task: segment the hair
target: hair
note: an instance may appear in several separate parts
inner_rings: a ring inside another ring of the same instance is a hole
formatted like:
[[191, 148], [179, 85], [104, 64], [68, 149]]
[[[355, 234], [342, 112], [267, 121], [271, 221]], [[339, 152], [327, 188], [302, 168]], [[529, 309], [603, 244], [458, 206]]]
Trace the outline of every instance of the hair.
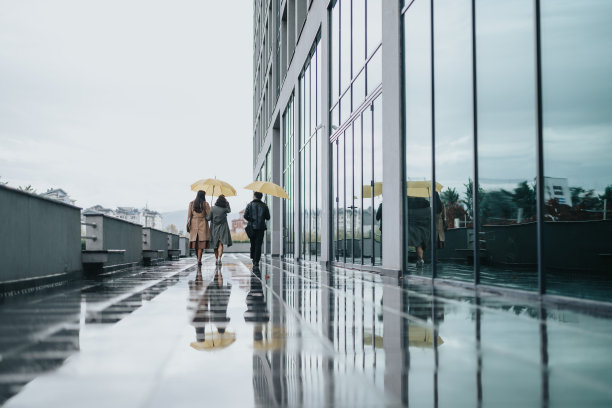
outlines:
[[194, 211], [198, 213], [202, 213], [205, 207], [206, 198], [206, 194], [205, 191], [199, 190], [194, 201]]
[[221, 207], [228, 208], [229, 204], [224, 195], [220, 195], [216, 201], [215, 204], [215, 206]]
[[264, 195], [260, 192], [255, 192], [254, 195], [257, 199], [261, 200], [263, 196]]

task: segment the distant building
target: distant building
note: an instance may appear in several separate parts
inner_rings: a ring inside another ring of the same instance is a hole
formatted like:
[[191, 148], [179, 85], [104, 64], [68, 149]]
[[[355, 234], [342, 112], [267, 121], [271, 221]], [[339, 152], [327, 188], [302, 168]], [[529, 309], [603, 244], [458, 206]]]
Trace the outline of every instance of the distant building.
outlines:
[[100, 205], [96, 205], [83, 211], [83, 215], [97, 213], [121, 219], [142, 225], [144, 227], [156, 228], [162, 230], [162, 217], [160, 213], [156, 211], [150, 210], [147, 208], [139, 209], [132, 207], [118, 207], [114, 210], [109, 208], [106, 208]]
[[238, 233], [245, 231], [246, 226], [247, 222], [244, 218], [245, 209], [239, 212], [240, 216], [240, 217], [236, 219], [232, 220], [232, 223], [231, 232]]
[[40, 196], [46, 198], [52, 199], [58, 201], [68, 204], [73, 205], [75, 204], [76, 200], [70, 198], [70, 196], [62, 189], [48, 189], [45, 193], [41, 193]]
[[131, 207], [118, 207], [115, 211], [115, 217], [131, 222], [140, 224], [140, 212], [137, 208]]
[[162, 217], [160, 213], [156, 211], [150, 210], [147, 208], [143, 208], [145, 209], [140, 210], [139, 217], [139, 222], [142, 226], [151, 228], [162, 229]]
[[545, 186], [544, 192], [545, 198], [545, 202], [549, 202], [548, 201], [556, 198], [560, 205], [561, 204], [572, 206], [571, 195], [567, 178], [561, 178], [545, 177]]
[[109, 208], [106, 208], [100, 205], [95, 205], [95, 206], [88, 208], [83, 211], [83, 214], [93, 214], [97, 213], [102, 214], [109, 216], [116, 217], [115, 211]]

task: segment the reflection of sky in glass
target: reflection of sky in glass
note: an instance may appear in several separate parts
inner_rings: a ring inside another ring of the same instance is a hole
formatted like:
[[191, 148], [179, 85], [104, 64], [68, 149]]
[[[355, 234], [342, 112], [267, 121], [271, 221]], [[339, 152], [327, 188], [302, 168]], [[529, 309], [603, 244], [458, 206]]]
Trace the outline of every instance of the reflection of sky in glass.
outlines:
[[435, 30], [435, 81], [436, 105], [436, 180], [446, 188], [454, 188], [462, 199], [466, 189], [465, 185], [472, 176], [473, 170], [472, 137], [473, 133], [472, 118], [472, 94], [471, 9], [469, 0], [443, 0], [436, 3], [434, 24]]
[[431, 180], [431, 100], [430, 77], [431, 70], [430, 57], [431, 40], [430, 35], [429, 3], [425, 1], [415, 1], [407, 11], [404, 18], [405, 76], [405, 124], [406, 146], [406, 180]]
[[542, 36], [543, 110], [545, 170], [547, 176], [569, 179], [569, 185], [595, 190], [600, 193], [612, 182], [612, 54], [609, 49], [612, 42], [612, 25], [609, 20], [612, 15], [612, 2], [605, 0], [592, 0], [588, 2], [575, 2], [566, 0], [542, 1]]

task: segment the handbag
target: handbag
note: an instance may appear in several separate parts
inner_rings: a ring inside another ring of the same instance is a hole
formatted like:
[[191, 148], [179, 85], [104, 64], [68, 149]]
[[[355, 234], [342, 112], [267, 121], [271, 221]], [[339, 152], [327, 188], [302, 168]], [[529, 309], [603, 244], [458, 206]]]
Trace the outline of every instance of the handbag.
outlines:
[[191, 225], [191, 217], [190, 217], [187, 222], [186, 226], [186, 230], [189, 234], [190, 233]]
[[251, 224], [250, 223], [246, 225], [245, 231], [249, 239], [251, 239], [254, 237], [254, 233], [255, 233], [253, 228]]

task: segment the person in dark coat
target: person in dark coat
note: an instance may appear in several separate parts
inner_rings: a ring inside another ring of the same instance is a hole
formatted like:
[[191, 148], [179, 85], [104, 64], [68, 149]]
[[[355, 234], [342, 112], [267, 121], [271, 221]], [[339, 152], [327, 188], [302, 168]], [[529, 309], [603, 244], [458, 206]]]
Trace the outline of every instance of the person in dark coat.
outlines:
[[259, 192], [255, 192], [253, 201], [248, 204], [245, 210], [244, 219], [248, 222], [247, 231], [249, 235], [251, 247], [250, 249], [251, 257], [253, 260], [253, 268], [257, 270], [259, 269], [259, 263], [261, 256], [261, 249], [266, 230], [267, 228], [266, 221], [270, 219], [270, 213], [267, 205], [261, 201], [263, 194]]
[[220, 195], [211, 210], [206, 219], [211, 222], [210, 227], [210, 242], [214, 250], [217, 264], [221, 264], [221, 260], [223, 253], [224, 246], [228, 247], [232, 246], [232, 241], [227, 218], [227, 214], [231, 212], [230, 206], [224, 195]]

